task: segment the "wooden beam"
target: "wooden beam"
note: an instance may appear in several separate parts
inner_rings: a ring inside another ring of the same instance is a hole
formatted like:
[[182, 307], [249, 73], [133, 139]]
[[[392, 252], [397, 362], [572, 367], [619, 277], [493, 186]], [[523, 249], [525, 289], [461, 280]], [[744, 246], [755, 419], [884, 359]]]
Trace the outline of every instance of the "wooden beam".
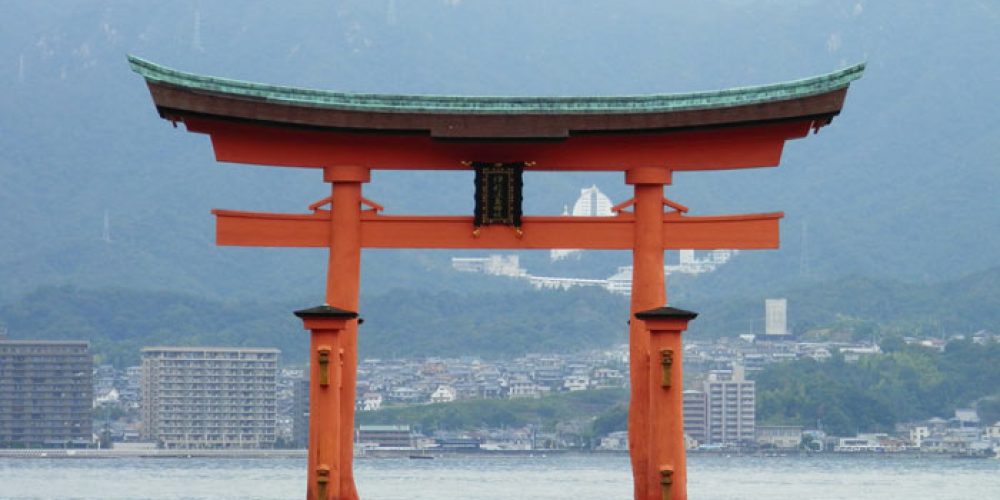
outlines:
[[218, 245], [237, 246], [294, 247], [329, 247], [330, 241], [329, 235], [330, 211], [322, 211], [312, 214], [284, 214], [219, 210], [211, 211], [216, 217], [216, 241]]
[[439, 141], [428, 136], [391, 134], [356, 134], [323, 130], [294, 129], [189, 116], [183, 119], [189, 131], [210, 134], [217, 161], [275, 166], [321, 168], [333, 165], [356, 165], [374, 169], [425, 170], [467, 170], [462, 161], [533, 162], [528, 171], [620, 171], [643, 166], [666, 166], [675, 171], [732, 169], [777, 166], [786, 140], [804, 137], [814, 122], [810, 119], [796, 121], [675, 132], [652, 132], [637, 134], [572, 136], [562, 141], [507, 142], [499, 141]]
[[783, 212], [714, 216], [686, 216], [676, 213], [664, 214], [664, 248], [673, 250], [686, 249], [701, 250], [724, 249], [779, 249], [780, 239], [780, 219], [784, 216]]
[[[471, 216], [399, 216], [362, 213], [361, 244], [363, 248], [486, 249], [545, 249], [560, 248], [614, 250], [633, 249], [633, 214], [625, 213], [612, 217], [530, 216], [524, 218], [521, 236], [513, 228], [504, 226], [484, 226], [476, 237]], [[783, 213], [772, 213], [720, 216], [685, 216], [674, 213], [664, 214], [664, 249], [762, 249], [777, 248], [779, 243], [779, 222]], [[283, 214], [214, 210], [217, 220], [217, 244], [232, 246], [301, 247], [329, 247], [329, 211], [319, 211], [313, 214]]]

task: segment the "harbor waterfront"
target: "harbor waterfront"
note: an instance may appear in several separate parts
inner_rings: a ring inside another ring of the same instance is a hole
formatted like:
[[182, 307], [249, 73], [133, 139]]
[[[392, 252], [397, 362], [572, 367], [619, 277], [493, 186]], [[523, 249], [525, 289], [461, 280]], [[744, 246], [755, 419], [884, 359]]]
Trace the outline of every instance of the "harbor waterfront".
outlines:
[[[990, 498], [1000, 489], [1000, 459], [967, 460], [883, 455], [770, 457], [696, 455], [690, 456], [689, 497], [700, 500], [770, 499], [854, 500], [900, 498], [910, 500]], [[284, 499], [301, 497], [304, 474], [304, 458], [270, 458], [248, 459], [197, 458], [37, 459], [0, 458], [0, 498], [7, 500], [48, 499]], [[506, 457], [454, 457], [415, 461], [407, 458], [359, 459], [356, 466], [359, 491], [365, 498], [381, 500], [460, 499], [623, 499], [632, 496], [628, 457], [623, 454], [567, 454]]]

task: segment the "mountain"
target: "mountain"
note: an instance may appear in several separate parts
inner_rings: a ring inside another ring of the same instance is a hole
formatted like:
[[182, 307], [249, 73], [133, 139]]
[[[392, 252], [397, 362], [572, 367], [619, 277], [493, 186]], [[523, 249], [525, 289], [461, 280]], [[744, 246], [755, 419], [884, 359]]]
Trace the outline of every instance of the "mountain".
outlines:
[[[581, 2], [575, 1], [346, 0], [287, 3], [183, 0], [156, 4], [104, 0], [64, 3], [0, 1], [0, 14], [9, 21], [0, 33], [0, 296], [10, 301], [42, 285], [146, 289], [245, 300], [303, 296], [317, 303], [323, 290], [324, 252], [312, 250], [214, 248], [211, 207], [298, 212], [327, 193], [317, 171], [216, 164], [206, 138], [174, 129], [157, 117], [140, 78], [130, 72], [124, 58], [128, 52], [187, 71], [272, 83], [362, 92], [528, 95], [604, 95], [707, 90], [788, 80], [827, 72], [861, 60], [869, 62], [865, 77], [853, 86], [843, 114], [816, 137], [789, 143], [780, 169], [678, 174], [666, 194], [702, 214], [785, 210], [782, 250], [744, 253], [711, 277], [672, 281], [671, 298], [697, 304], [709, 297], [738, 297], [857, 275], [932, 284], [1000, 265], [1000, 184], [1000, 135], [995, 108], [1000, 65], [1000, 6], [987, 0], [945, 3], [908, 1], [809, 0], [791, 3], [774, 0]], [[505, 280], [462, 280], [449, 266], [450, 251], [375, 251], [364, 254], [363, 292], [376, 293], [396, 286], [433, 291], [508, 290]], [[386, 205], [389, 213], [470, 213], [472, 176], [461, 172], [427, 173], [378, 172], [365, 195]], [[594, 182], [618, 202], [630, 196], [619, 174], [529, 174], [526, 179], [526, 212], [558, 213]], [[629, 260], [624, 252], [592, 252], [579, 261], [550, 264], [542, 252], [525, 252], [522, 258], [533, 274], [605, 277]]]
[[[520, 355], [532, 352], [569, 352], [626, 343], [627, 300], [598, 290], [535, 291], [522, 284], [519, 291], [460, 293], [446, 291], [431, 293], [397, 289], [362, 297], [359, 310], [365, 320], [359, 331], [360, 356], [391, 358], [475, 355], [486, 359]], [[89, 340], [99, 362], [126, 366], [136, 364], [143, 346], [178, 345], [273, 347], [281, 348], [283, 363], [304, 363], [310, 338], [292, 312], [316, 304], [300, 300], [213, 300], [191, 294], [132, 290], [116, 288], [87, 289], [66, 286], [42, 288], [0, 306], [0, 331], [5, 328], [12, 339]]]
[[1000, 266], [986, 271], [943, 282], [923, 285], [896, 280], [854, 276], [777, 291], [773, 294], [761, 293], [724, 301], [706, 298], [694, 302], [694, 309], [702, 313], [691, 326], [691, 335], [723, 336], [738, 333], [763, 333], [764, 298], [784, 297], [788, 299], [789, 325], [795, 334], [802, 334], [812, 328], [832, 326], [851, 331], [865, 341], [877, 333], [934, 336], [958, 333], [972, 333], [982, 329], [1000, 333]]
[[[511, 357], [528, 353], [569, 352], [627, 344], [628, 300], [596, 289], [533, 290], [521, 281], [507, 280], [508, 291], [423, 291], [396, 289], [362, 295], [359, 310], [365, 321], [359, 331], [360, 356], [380, 358], [477, 356], [481, 358]], [[284, 363], [304, 363], [309, 337], [291, 311], [315, 305], [306, 298], [219, 300], [179, 292], [159, 292], [113, 288], [87, 289], [65, 286], [41, 288], [9, 302], [0, 302], [0, 332], [5, 327], [10, 338], [65, 339], [89, 339], [99, 361], [125, 366], [137, 363], [141, 347], [156, 345], [219, 345], [281, 348]], [[1000, 266], [989, 271], [931, 285], [852, 277], [779, 291], [777, 296], [788, 298], [790, 325], [797, 335], [815, 327], [833, 327], [865, 340], [875, 335], [973, 333], [985, 329], [1000, 332]], [[729, 299], [707, 298], [692, 305], [700, 314], [684, 337], [698, 339], [762, 332], [763, 294]]]

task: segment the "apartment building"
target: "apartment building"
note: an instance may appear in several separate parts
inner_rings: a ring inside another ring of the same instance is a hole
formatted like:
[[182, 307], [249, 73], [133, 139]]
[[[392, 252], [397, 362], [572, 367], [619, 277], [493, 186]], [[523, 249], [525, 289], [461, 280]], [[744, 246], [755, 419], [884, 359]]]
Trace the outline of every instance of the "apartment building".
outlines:
[[732, 371], [711, 371], [703, 384], [706, 403], [706, 432], [707, 442], [712, 444], [735, 445], [752, 442], [755, 437], [755, 383], [746, 379], [743, 367], [739, 365], [734, 365]]
[[414, 445], [414, 434], [409, 425], [361, 425], [356, 432], [356, 438], [361, 447], [386, 448], [412, 448]]
[[144, 439], [157, 441], [162, 448], [189, 449], [270, 448], [274, 446], [277, 420], [277, 382], [279, 350], [254, 348], [149, 347], [142, 350], [142, 386], [143, 398], [141, 410]]
[[93, 363], [88, 342], [73, 341], [0, 340], [0, 448], [8, 447], [25, 448], [50, 447], [56, 448], [88, 446], [92, 441]]
[[700, 444], [707, 443], [706, 425], [707, 427], [706, 412], [706, 401], [704, 392], [697, 390], [685, 390], [683, 393], [683, 408], [684, 430], [686, 435]]
[[309, 381], [307, 372], [301, 379], [295, 380], [293, 387], [292, 416], [292, 442], [295, 447], [300, 448], [308, 448], [309, 428], [309, 404], [310, 400], [309, 395]]

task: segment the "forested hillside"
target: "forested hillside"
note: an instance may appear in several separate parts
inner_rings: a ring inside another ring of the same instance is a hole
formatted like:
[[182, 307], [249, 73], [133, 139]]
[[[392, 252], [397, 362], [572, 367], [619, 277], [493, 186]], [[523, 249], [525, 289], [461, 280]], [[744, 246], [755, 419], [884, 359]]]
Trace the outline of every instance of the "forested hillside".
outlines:
[[[1000, 344], [979, 345], [966, 341], [950, 342], [944, 352], [897, 344], [885, 353], [862, 358], [856, 363], [847, 363], [837, 354], [830, 361], [818, 362], [810, 359], [766, 366], [756, 377], [756, 418], [758, 425], [801, 425], [808, 429], [820, 428], [832, 435], [849, 436], [859, 432], [892, 432], [897, 423], [914, 422], [934, 417], [949, 417], [958, 408], [976, 408], [985, 425], [1000, 420]], [[479, 400], [386, 409], [358, 414], [362, 423], [414, 424], [424, 431], [440, 429], [465, 430], [487, 427], [516, 427], [537, 423], [550, 430], [558, 423], [582, 420], [589, 421], [587, 436], [601, 436], [626, 429], [628, 393], [624, 390], [605, 390], [555, 395], [536, 400]]]
[[950, 417], [955, 409], [979, 406], [985, 424], [990, 424], [1000, 419], [1000, 344], [977, 345], [969, 341], [950, 342], [943, 353], [920, 347], [900, 345], [888, 348], [886, 353], [863, 357], [856, 363], [847, 363], [838, 355], [825, 362], [802, 360], [769, 367], [757, 377], [757, 419], [760, 424], [796, 424], [812, 427], [820, 425], [828, 432], [837, 435], [851, 435], [860, 431], [891, 431], [896, 423], [912, 422], [935, 417]]
[[920, 285], [904, 281], [855, 276], [773, 291], [771, 295], [765, 291], [748, 296], [721, 301], [702, 296], [675, 298], [703, 314], [692, 325], [692, 332], [714, 336], [731, 335], [735, 333], [763, 333], [763, 304], [766, 297], [787, 297], [790, 328], [797, 334], [803, 334], [812, 329], [826, 327], [848, 331], [860, 340], [899, 334], [937, 337], [955, 333], [969, 333], [981, 330], [1000, 332], [1000, 266], [987, 271], [936, 284]]
[[[365, 322], [358, 333], [361, 357], [410, 357], [475, 355], [484, 358], [508, 357], [533, 352], [564, 352], [605, 347], [626, 342], [627, 305], [624, 298], [596, 290], [536, 291], [528, 289], [515, 292], [427, 293], [397, 290], [362, 297], [360, 310]], [[112, 363], [122, 367], [137, 363], [142, 346], [169, 345], [204, 345], [276, 347], [282, 350], [283, 364], [304, 363], [309, 337], [292, 311], [317, 304], [292, 301], [221, 301], [171, 292], [143, 292], [121, 289], [86, 290], [71, 287], [43, 288], [12, 303], [0, 305], [0, 326], [5, 326], [11, 338], [90, 340], [99, 363]]]
[[[361, 355], [373, 357], [476, 356], [487, 358], [511, 357], [531, 352], [570, 352], [627, 343], [628, 300], [597, 289], [540, 292], [512, 279], [505, 292], [420, 291], [397, 289], [362, 294], [360, 312], [365, 321], [359, 332]], [[308, 336], [291, 312], [317, 303], [306, 299], [238, 300], [223, 301], [173, 292], [149, 292], [125, 289], [86, 289], [71, 287], [48, 287], [0, 305], [0, 326], [6, 327], [11, 338], [90, 339], [99, 360], [123, 366], [136, 363], [142, 345], [217, 345], [279, 347], [285, 364], [303, 363]], [[819, 328], [847, 339], [883, 340], [904, 335], [928, 335], [969, 334], [983, 329], [1000, 332], [1000, 269], [936, 285], [927, 285], [866, 279], [845, 279], [782, 292], [789, 300], [793, 328], [798, 335]], [[694, 339], [741, 334], [762, 330], [763, 302], [755, 297], [701, 302], [691, 309], [701, 312], [685, 337]]]

